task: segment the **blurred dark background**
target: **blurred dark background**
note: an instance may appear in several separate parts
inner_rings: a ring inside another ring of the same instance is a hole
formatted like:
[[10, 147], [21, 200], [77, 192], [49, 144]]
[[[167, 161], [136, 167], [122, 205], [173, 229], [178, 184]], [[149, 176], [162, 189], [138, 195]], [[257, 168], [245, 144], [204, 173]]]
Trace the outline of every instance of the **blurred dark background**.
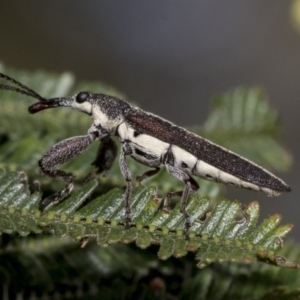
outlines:
[[292, 1], [256, 0], [249, 1], [237, 0], [219, 1], [211, 0], [201, 1], [163, 0], [139, 1], [108, 0], [102, 1], [74, 1], [70, 0], [58, 1], [11, 0], [0, 3], [0, 61], [11, 67], [30, 70], [42, 69], [55, 72], [72, 71], [78, 79], [99, 80], [114, 86], [143, 108], [166, 118], [182, 126], [188, 126], [203, 123], [209, 111], [211, 97], [216, 93], [226, 91], [240, 85], [262, 85], [268, 93], [272, 104], [280, 113], [283, 125], [284, 140], [295, 157], [293, 168], [289, 174], [278, 174], [291, 185], [293, 192], [276, 198], [268, 198], [263, 195], [244, 191], [230, 190], [230, 198], [237, 198], [245, 203], [251, 200], [260, 200], [263, 218], [275, 212], [282, 213], [284, 223], [295, 223], [295, 228], [290, 236], [299, 240], [300, 227], [299, 216], [300, 212], [299, 203], [299, 169], [300, 145], [299, 141], [300, 77], [300, 33], [296, 31], [291, 20], [291, 11]]

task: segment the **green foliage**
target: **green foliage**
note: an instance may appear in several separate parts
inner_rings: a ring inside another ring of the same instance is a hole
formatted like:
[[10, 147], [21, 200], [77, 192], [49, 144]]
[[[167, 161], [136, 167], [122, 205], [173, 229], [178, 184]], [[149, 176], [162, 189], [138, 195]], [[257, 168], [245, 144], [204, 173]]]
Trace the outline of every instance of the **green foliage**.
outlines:
[[[51, 299], [124, 299], [164, 299], [173, 295], [181, 299], [215, 300], [222, 299], [270, 299], [274, 300], [289, 299], [296, 299], [299, 295], [298, 287], [300, 278], [300, 271], [272, 267], [258, 263], [249, 265], [232, 263], [213, 264], [199, 271], [191, 265], [188, 256], [180, 259], [171, 258], [165, 261], [156, 259], [155, 248], [151, 248], [146, 251], [129, 245], [117, 244], [106, 247], [100, 247], [94, 243], [88, 243], [85, 248], [79, 248], [77, 243], [74, 243], [68, 239], [58, 239], [43, 235], [37, 239], [33, 236], [21, 239], [14, 235], [2, 235], [0, 255], [0, 277], [4, 289], [10, 294], [10, 298], [1, 297], [4, 299], [17, 299], [16, 295], [21, 299], [29, 299], [29, 296], [37, 295], [37, 299], [48, 299], [41, 296], [46, 296]], [[283, 254], [299, 261], [300, 246], [290, 245], [286, 247]]]
[[285, 171], [291, 166], [291, 156], [283, 146], [278, 141], [280, 134], [280, 127], [278, 113], [269, 106], [266, 96], [263, 90], [259, 87], [249, 88], [240, 87], [230, 92], [218, 96], [214, 98], [212, 110], [205, 123], [201, 132], [205, 136], [219, 144], [238, 153], [242, 153], [246, 157], [268, 168], [274, 168], [280, 171]]
[[[215, 300], [234, 299], [265, 300], [269, 299], [276, 300], [299, 299], [300, 294], [299, 287], [300, 274], [299, 270], [295, 271], [279, 268], [270, 268], [269, 266], [256, 263], [250, 265], [226, 263], [224, 264], [214, 264], [198, 273], [190, 280], [186, 284], [182, 295], [182, 299]], [[299, 261], [299, 256], [300, 250], [299, 246], [289, 245], [284, 248], [283, 254]]]
[[[138, 247], [144, 249], [153, 244], [159, 245], [158, 257], [165, 260], [171, 256], [179, 257], [185, 256], [188, 251], [195, 252], [199, 267], [203, 267], [214, 261], [235, 261], [246, 262], [261, 261], [283, 267], [296, 268], [297, 264], [276, 254], [281, 247], [282, 239], [292, 228], [291, 224], [278, 226], [280, 215], [274, 215], [265, 220], [260, 226], [256, 227], [259, 211], [258, 202], [253, 202], [241, 210], [239, 202], [220, 200], [214, 208], [210, 208], [210, 201], [207, 197], [200, 199], [196, 196], [192, 196], [189, 202], [188, 211], [191, 216], [192, 226], [189, 232], [189, 240], [184, 235], [184, 219], [178, 205], [170, 212], [159, 209], [161, 200], [156, 197], [157, 188], [140, 186], [133, 190], [131, 202], [133, 214], [131, 227], [127, 229], [124, 224], [124, 216], [123, 189], [115, 188], [84, 205], [85, 201], [89, 198], [97, 185], [97, 181], [90, 181], [63, 202], [50, 208], [46, 213], [41, 214], [37, 205], [40, 198], [39, 191], [30, 195], [24, 173], [6, 173], [2, 171], [0, 175], [0, 196], [2, 200], [0, 206], [0, 232], [11, 234], [16, 232], [24, 236], [31, 232], [40, 233], [41, 231], [53, 233], [57, 238], [69, 238], [86, 243], [86, 239], [94, 237], [100, 246], [105, 246], [119, 242], [128, 243], [135, 242]], [[242, 213], [243, 219], [237, 220], [238, 213]]]
[[[76, 189], [68, 199], [58, 205], [51, 207], [43, 214], [37, 208], [42, 195], [38, 191], [30, 192], [27, 176], [31, 179], [41, 179], [43, 194], [49, 194], [58, 190], [57, 182], [51, 179], [39, 178], [37, 172], [37, 161], [53, 144], [65, 138], [86, 133], [92, 122], [88, 116], [66, 109], [54, 109], [32, 116], [27, 113], [27, 107], [33, 103], [33, 99], [18, 94], [0, 90], [1, 107], [0, 114], [0, 167], [5, 167], [8, 171], [0, 170], [0, 230], [5, 238], [0, 251], [0, 277], [5, 288], [3, 292], [9, 293], [13, 290], [23, 296], [29, 287], [29, 294], [58, 296], [84, 299], [92, 295], [96, 297], [149, 299], [155, 295], [159, 299], [181, 293], [181, 297], [196, 299], [269, 299], [281, 296], [291, 300], [298, 293], [296, 289], [300, 272], [275, 268], [270, 265], [297, 269], [298, 264], [291, 260], [299, 260], [299, 249], [284, 251], [291, 261], [277, 253], [282, 248], [283, 238], [293, 228], [291, 224], [279, 225], [281, 217], [278, 213], [269, 217], [258, 226], [259, 206], [255, 201], [243, 207], [239, 202], [225, 199], [221, 185], [202, 180], [199, 194], [190, 197], [188, 209], [193, 223], [187, 240], [184, 235], [182, 215], [177, 204], [170, 213], [161, 209], [162, 196], [168, 190], [179, 189], [179, 183], [163, 171], [150, 182], [154, 187], [139, 186], [134, 188], [132, 200], [133, 220], [129, 229], [124, 227], [123, 180], [116, 162], [108, 177], [82, 184], [79, 180]], [[258, 88], [241, 88], [215, 98], [212, 111], [203, 127], [194, 129], [204, 136], [241, 154], [265, 166], [285, 171], [290, 165], [290, 155], [278, 141], [280, 134], [277, 113], [269, 107], [264, 92]], [[6, 69], [0, 64], [0, 72], [6, 73], [32, 88], [45, 97], [61, 96], [84, 90], [89, 90], [122, 96], [112, 88], [98, 83], [76, 83], [72, 75], [66, 73], [60, 76], [38, 72], [32, 74]], [[93, 170], [90, 166], [98, 145], [93, 145], [89, 150], [64, 168], [83, 178]], [[135, 176], [141, 174], [146, 168], [130, 160], [130, 168]], [[181, 274], [177, 288], [168, 282], [174, 282], [174, 274]], [[198, 271], [191, 257], [197, 260], [197, 267], [209, 266]], [[22, 241], [15, 235], [28, 236]], [[47, 236], [50, 231], [57, 239]], [[242, 284], [247, 276], [247, 287]], [[16, 269], [21, 272], [17, 280]], [[252, 265], [243, 265], [244, 261]], [[79, 248], [79, 243], [86, 248]]]

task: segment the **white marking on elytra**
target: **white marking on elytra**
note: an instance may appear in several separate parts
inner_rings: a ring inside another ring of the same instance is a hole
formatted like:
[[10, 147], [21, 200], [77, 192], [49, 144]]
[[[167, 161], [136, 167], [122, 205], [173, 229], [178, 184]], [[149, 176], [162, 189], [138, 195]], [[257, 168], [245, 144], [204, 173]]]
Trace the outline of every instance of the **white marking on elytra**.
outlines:
[[[209, 143], [221, 149], [225, 152], [231, 153], [231, 154], [235, 155], [243, 160], [248, 162], [250, 164], [257, 167], [258, 168], [262, 171], [268, 174], [276, 180], [280, 181], [283, 185], [287, 185], [286, 184], [283, 180], [276, 176], [274, 174], [262, 167], [250, 160], [236, 153], [221, 146], [213, 142], [202, 137], [200, 138]], [[278, 191], [273, 191], [273, 192], [272, 195], [269, 192], [266, 191], [267, 194], [273, 196], [271, 195], [278, 196], [280, 193], [278, 194]], [[193, 134], [197, 137], [198, 137], [196, 134], [192, 133]], [[269, 190], [268, 188], [265, 189]], [[261, 190], [265, 191], [264, 189]]]
[[236, 186], [257, 191], [263, 191], [270, 196], [276, 196], [282, 193], [279, 193], [281, 192], [271, 190], [271, 189], [265, 187], [261, 187], [257, 185], [241, 179], [226, 172], [222, 171], [211, 165], [204, 162], [205, 161], [198, 160], [196, 166], [193, 171], [194, 175], [210, 180], [224, 183], [225, 184], [231, 184]]
[[209, 180], [217, 180], [219, 176], [219, 169], [209, 164], [208, 164], [201, 160], [198, 160], [196, 165], [193, 171], [195, 175], [196, 175]]
[[282, 192], [277, 191], [273, 190], [270, 189], [265, 187], [261, 187], [260, 190], [261, 190], [267, 194], [267, 195], [271, 197], [273, 196], [277, 196], [281, 194]]
[[118, 128], [118, 133], [119, 135], [122, 140], [128, 140], [133, 144], [139, 146], [144, 149], [146, 153], [159, 157], [164, 156], [167, 151], [169, 147], [169, 144], [151, 136], [144, 134], [137, 135], [135, 138], [134, 134], [134, 130], [125, 123], [122, 123]]
[[[199, 176], [205, 179], [246, 188], [258, 191], [263, 191], [270, 196], [277, 195], [281, 193], [268, 188], [264, 188], [253, 183], [248, 182], [215, 167], [199, 159], [190, 153], [175, 145], [172, 145], [172, 152], [174, 156], [175, 166], [183, 170], [189, 174]], [[125, 122], [119, 126], [118, 132], [121, 138], [121, 139], [130, 141], [132, 148], [142, 149], [144, 153], [156, 156], [161, 158], [166, 152], [170, 145], [158, 139], [146, 134], [140, 134], [134, 137], [134, 130], [127, 125], [125, 120]], [[94, 120], [109, 127], [114, 128], [121, 123], [119, 119], [113, 120], [109, 120], [105, 114], [97, 106], [97, 110], [93, 110]], [[277, 177], [272, 173], [251, 161], [227, 149], [201, 137], [203, 140], [220, 148], [224, 151], [235, 155], [255, 166], [267, 173], [275, 179], [280, 181], [285, 185], [284, 181]], [[147, 159], [143, 158], [142, 161], [137, 155], [133, 155], [139, 160], [147, 164]], [[158, 162], [148, 160], [151, 166], [158, 165]], [[150, 115], [157, 116], [151, 113], [146, 113]]]
[[[261, 187], [257, 185], [243, 180], [233, 175], [223, 171], [201, 160], [198, 160], [195, 156], [175, 145], [172, 145], [172, 152], [174, 156], [174, 165], [179, 168], [182, 169], [189, 174], [198, 176], [208, 180], [219, 182], [257, 191], [263, 191], [270, 196], [280, 195], [280, 192], [269, 189], [270, 188]], [[125, 123], [122, 123], [118, 128], [118, 133], [121, 139], [130, 141], [133, 151], [137, 148], [148, 154], [159, 157], [164, 156], [170, 145], [160, 140], [145, 134], [140, 134], [135, 137], [134, 134], [134, 130]], [[159, 160], [151, 161], [139, 156], [134, 153], [133, 156], [140, 161], [144, 163], [147, 163], [151, 166], [160, 166]], [[183, 162], [187, 166], [185, 167], [181, 166]]]
[[[174, 165], [188, 172], [189, 173], [191, 173], [193, 168], [195, 165], [197, 161], [197, 158], [193, 155], [179, 147], [174, 145], [172, 145], [172, 154], [173, 152], [175, 162]], [[182, 163], [186, 165], [188, 166], [186, 168], [182, 167]]]
[[[214, 145], [224, 151], [235, 155], [243, 160], [248, 162], [252, 165], [260, 169], [261, 171], [266, 173], [276, 180], [280, 181], [282, 184], [286, 186], [286, 183], [281, 179], [269, 171], [250, 160], [236, 153], [217, 144], [209, 140], [199, 136], [195, 133], [189, 132], [191, 134], [195, 135], [195, 137], [200, 138], [210, 144]], [[245, 187], [243, 185], [238, 183], [238, 181], [242, 181], [247, 188], [259, 191], [263, 191], [269, 195], [267, 196], [276, 196], [282, 193], [281, 192], [275, 191], [269, 188], [264, 188], [252, 183], [249, 186], [249, 182], [241, 180], [237, 177], [233, 176], [233, 178], [237, 178], [232, 183], [237, 186]], [[211, 173], [208, 174], [215, 178], [208, 178], [202, 175], [198, 175], [198, 173], [202, 174], [206, 172], [204, 171], [202, 172], [199, 167], [193, 169], [198, 169], [198, 172], [196, 171], [195, 175], [202, 177], [206, 179], [211, 180], [218, 182], [219, 181], [225, 183], [229, 182], [229, 176], [227, 176], [228, 181], [224, 181], [219, 179], [217, 168], [204, 162], [202, 163], [206, 164], [201, 166], [202, 168], [203, 166], [205, 171], [208, 167]], [[173, 125], [173, 126], [177, 126], [177, 125], [163, 118], [152, 113], [147, 112], [148, 115], [157, 117]], [[219, 170], [223, 174], [229, 174], [229, 173]], [[190, 153], [186, 151], [182, 150], [186, 153], [190, 155]], [[222, 175], [224, 179], [227, 175], [223, 175]], [[173, 144], [172, 148], [175, 146]]]

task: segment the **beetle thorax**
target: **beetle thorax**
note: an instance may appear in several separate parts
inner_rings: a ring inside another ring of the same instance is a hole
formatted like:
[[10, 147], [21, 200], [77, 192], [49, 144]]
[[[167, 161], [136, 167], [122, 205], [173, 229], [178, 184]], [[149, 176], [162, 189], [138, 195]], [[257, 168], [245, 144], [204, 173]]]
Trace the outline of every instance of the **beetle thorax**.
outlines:
[[117, 128], [120, 124], [124, 122], [124, 109], [130, 108], [130, 104], [123, 100], [110, 96], [102, 94], [97, 94], [95, 98], [95, 102], [93, 103], [92, 116], [95, 125], [99, 125], [103, 128], [106, 129], [109, 134], [114, 134]]
[[99, 125], [106, 130], [111, 134], [115, 132], [117, 127], [122, 123], [123, 123], [123, 115], [121, 114], [116, 114], [112, 115], [108, 113], [104, 110], [98, 105], [94, 105], [93, 107], [92, 114], [92, 118], [94, 119], [94, 123], [95, 125]]

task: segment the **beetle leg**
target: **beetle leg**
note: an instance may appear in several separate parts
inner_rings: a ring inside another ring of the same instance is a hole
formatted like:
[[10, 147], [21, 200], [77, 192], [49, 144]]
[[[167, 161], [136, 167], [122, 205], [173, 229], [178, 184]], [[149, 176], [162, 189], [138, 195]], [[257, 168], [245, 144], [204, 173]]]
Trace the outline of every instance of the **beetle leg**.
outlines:
[[161, 169], [157, 167], [157, 168], [147, 171], [144, 173], [136, 177], [136, 180], [138, 186], [143, 180], [144, 180], [148, 178], [157, 174], [160, 170]]
[[97, 169], [95, 173], [91, 173], [85, 178], [85, 182], [96, 178], [99, 174], [103, 173], [103, 176], [107, 176], [117, 155], [118, 150], [117, 146], [115, 142], [110, 136], [106, 136], [100, 141], [100, 145], [98, 149], [97, 155], [95, 159], [92, 163]]
[[169, 209], [169, 202], [172, 197], [182, 196], [180, 210], [184, 216], [185, 222], [185, 232], [187, 236], [188, 231], [191, 226], [189, 215], [186, 209], [188, 198], [189, 195], [196, 192], [199, 188], [198, 184], [192, 177], [187, 174], [181, 169], [175, 166], [174, 161], [174, 156], [170, 145], [170, 147], [166, 154], [164, 158], [164, 162], [167, 172], [185, 184], [184, 190], [179, 192], [174, 192], [168, 193], [164, 202], [164, 206]]
[[46, 198], [41, 200], [39, 206], [41, 210], [44, 210], [47, 205], [57, 203], [61, 201], [69, 195], [73, 188], [73, 179], [76, 177], [72, 174], [57, 169], [58, 166], [67, 162], [71, 160], [80, 154], [89, 147], [92, 142], [98, 137], [97, 133], [91, 133], [85, 136], [73, 137], [62, 141], [58, 143], [51, 147], [49, 151], [39, 160], [39, 164], [40, 172], [44, 175], [49, 176], [56, 179], [63, 180], [66, 184], [65, 188], [58, 192]]
[[109, 135], [101, 140], [101, 144], [100, 144], [96, 158], [92, 165], [95, 165], [97, 169], [97, 173], [99, 174], [103, 172], [104, 172], [105, 176], [108, 175], [108, 174], [117, 155], [118, 149], [116, 143]]
[[130, 170], [128, 167], [126, 159], [126, 155], [129, 155], [133, 152], [127, 142], [123, 142], [120, 153], [119, 163], [121, 172], [126, 182], [125, 201], [125, 221], [126, 227], [128, 227], [131, 221], [131, 212], [130, 201], [132, 189], [132, 178]]
[[167, 170], [172, 176], [185, 183], [185, 187], [183, 191], [177, 192], [172, 192], [167, 194], [164, 204], [165, 204], [166, 208], [169, 208], [169, 202], [171, 198], [175, 197], [182, 196], [181, 201], [180, 211], [181, 211], [185, 219], [185, 232], [187, 233], [189, 229], [191, 226], [189, 215], [186, 209], [188, 198], [189, 195], [195, 193], [199, 188], [199, 186], [197, 182], [191, 177], [185, 173], [180, 169], [166, 164], [166, 168]]
[[164, 200], [163, 205], [163, 210], [167, 211], [165, 212], [170, 212], [171, 210], [170, 203], [170, 199], [178, 197], [182, 197], [183, 191], [178, 191], [174, 192], [171, 192], [167, 193], [167, 194]]

